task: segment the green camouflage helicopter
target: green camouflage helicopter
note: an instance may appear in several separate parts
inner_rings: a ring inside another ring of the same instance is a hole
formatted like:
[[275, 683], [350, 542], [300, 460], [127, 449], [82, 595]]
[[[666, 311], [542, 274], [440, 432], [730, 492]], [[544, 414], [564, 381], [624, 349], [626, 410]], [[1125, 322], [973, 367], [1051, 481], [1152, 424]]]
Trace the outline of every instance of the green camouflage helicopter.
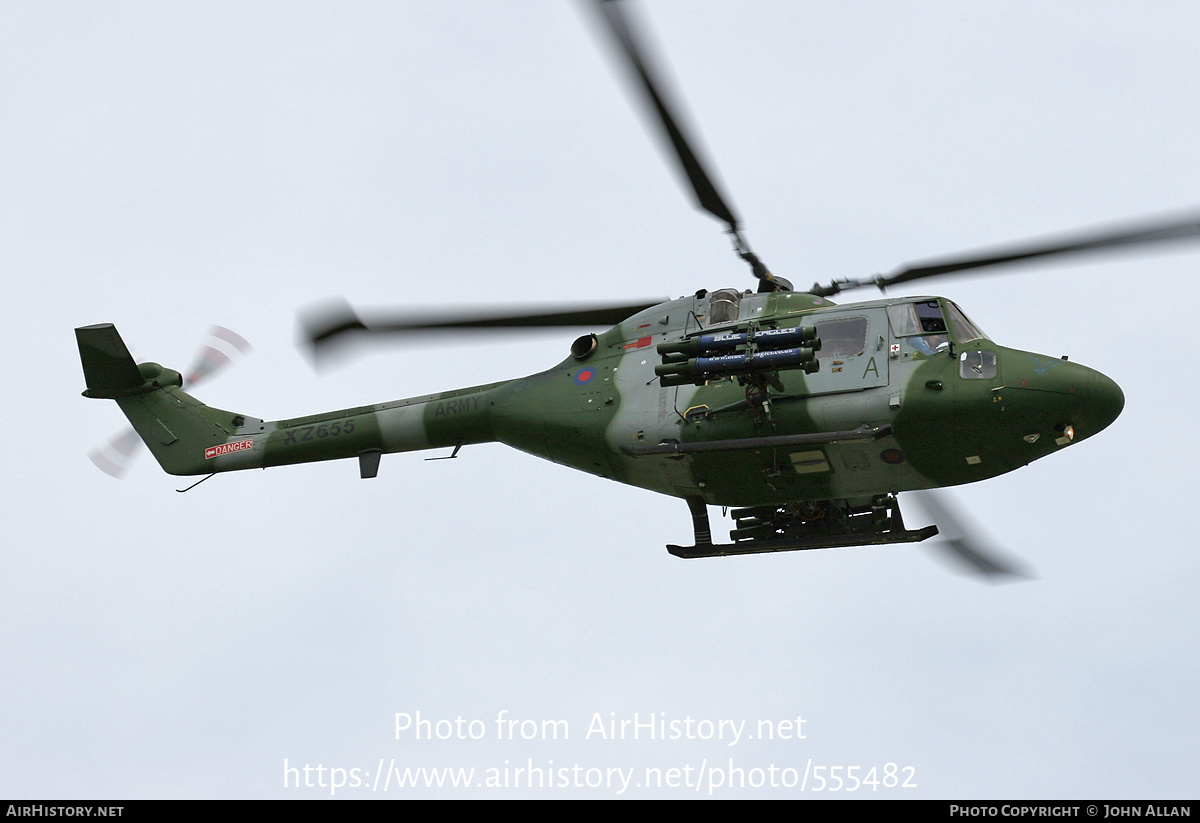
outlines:
[[[357, 457], [362, 477], [375, 477], [382, 453], [446, 449], [493, 441], [606, 478], [681, 498], [688, 504], [694, 523], [694, 545], [667, 547], [676, 556], [696, 557], [922, 541], [939, 532], [936, 526], [908, 529], [901, 518], [897, 494], [974, 482], [1006, 473], [1098, 433], [1119, 416], [1125, 400], [1119, 387], [1105, 375], [1074, 362], [997, 345], [953, 302], [933, 295], [838, 305], [827, 299], [850, 287], [890, 287], [922, 278], [1055, 256], [1199, 237], [1200, 221], [1193, 219], [1115, 229], [904, 267], [887, 276], [839, 281], [800, 292], [769, 271], [744, 240], [739, 219], [705, 171], [645, 60], [616, 1], [598, 4], [703, 208], [726, 224], [737, 254], [749, 264], [759, 284], [756, 292], [725, 288], [662, 302], [486, 317], [362, 318], [346, 306], [309, 321], [310, 340], [319, 350], [371, 334], [416, 333], [433, 330], [576, 326], [610, 329], [578, 337], [561, 363], [532, 376], [389, 402], [270, 422], [206, 406], [185, 392], [181, 374], [153, 363], [136, 364], [111, 323], [76, 329], [88, 397], [115, 399], [166, 473], [194, 475]], [[727, 543], [714, 543], [706, 510], [709, 505], [731, 507], [736, 524]], [[1003, 571], [964, 543], [958, 548], [983, 571]]]

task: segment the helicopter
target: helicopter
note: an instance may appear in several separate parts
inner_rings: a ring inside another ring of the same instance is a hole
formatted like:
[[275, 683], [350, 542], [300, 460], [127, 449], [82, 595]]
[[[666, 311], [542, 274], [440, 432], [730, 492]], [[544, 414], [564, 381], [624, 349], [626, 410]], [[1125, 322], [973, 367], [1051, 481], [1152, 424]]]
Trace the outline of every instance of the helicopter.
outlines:
[[[114, 398], [168, 474], [190, 475], [356, 457], [363, 477], [376, 477], [382, 453], [449, 448], [498, 441], [567, 466], [685, 500], [693, 517], [694, 545], [668, 547], [677, 556], [694, 557], [921, 541], [936, 533], [936, 527], [909, 530], [900, 515], [898, 494], [984, 480], [1012, 470], [1100, 432], [1116, 418], [1125, 402], [1118, 386], [1100, 373], [1066, 360], [999, 346], [949, 300], [930, 295], [837, 305], [828, 298], [860, 285], [885, 288], [927, 277], [1045, 257], [1195, 237], [1200, 229], [1194, 221], [1132, 227], [915, 266], [864, 281], [838, 281], [801, 292], [771, 272], [746, 243], [740, 220], [704, 169], [642, 55], [619, 5], [609, 0], [600, 7], [663, 127], [701, 207], [726, 224], [737, 254], [751, 266], [758, 290], [702, 289], [680, 300], [507, 316], [366, 322], [350, 311], [323, 317], [309, 330], [314, 346], [329, 346], [346, 337], [437, 329], [576, 325], [611, 328], [579, 337], [559, 365], [529, 377], [275, 422], [210, 408], [184, 393], [180, 374], [152, 363], [135, 364], [114, 326], [104, 324], [76, 329], [89, 397]], [[714, 543], [706, 512], [709, 505], [730, 506], [737, 524], [727, 544]]]

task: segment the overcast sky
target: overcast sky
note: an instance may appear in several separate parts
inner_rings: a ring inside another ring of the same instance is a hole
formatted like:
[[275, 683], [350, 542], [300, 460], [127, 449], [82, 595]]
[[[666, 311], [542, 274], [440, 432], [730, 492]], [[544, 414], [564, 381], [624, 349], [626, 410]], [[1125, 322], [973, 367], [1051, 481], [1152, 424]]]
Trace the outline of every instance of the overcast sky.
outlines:
[[[1127, 394], [1125, 413], [1103, 434], [1009, 475], [952, 492], [952, 497], [1037, 573], [1034, 581], [995, 587], [956, 575], [920, 545], [682, 561], [663, 548], [691, 537], [687, 505], [491, 445], [466, 447], [457, 460], [425, 463], [426, 454], [384, 456], [378, 479], [363, 481], [350, 461], [223, 475], [186, 494], [144, 454], [120, 483], [94, 469], [86, 454], [124, 427], [116, 404], [86, 399], [72, 328], [113, 321], [137, 357], [185, 369], [212, 322], [234, 328], [256, 351], [196, 394], [209, 404], [271, 420], [521, 376], [560, 362], [576, 332], [375, 352], [318, 375], [295, 347], [297, 310], [337, 294], [363, 306], [641, 299], [753, 284], [714, 220], [694, 210], [579, 3], [0, 3], [0, 258], [7, 295], [2, 381], [8, 450], [0, 560], [0, 796], [49, 797], [327, 797], [332, 767], [361, 782], [337, 797], [617, 796], [610, 775], [635, 773], [625, 797], [705, 796], [711, 788], [650, 788], [644, 771], [796, 775], [820, 767], [896, 768], [915, 788], [861, 787], [847, 797], [1196, 797], [1200, 722], [1193, 415], [1200, 404], [1192, 348], [1199, 247], [921, 285], [956, 301], [1000, 344], [1079, 361], [1112, 376]], [[903, 262], [1137, 216], [1197, 209], [1200, 189], [1200, 7], [1191, 2], [646, 2], [638, 4], [756, 248], [774, 271], [800, 285], [887, 270]], [[475, 768], [470, 789], [373, 790], [379, 766]], [[638, 716], [692, 723], [695, 740], [603, 740], [589, 725]], [[420, 712], [422, 719], [480, 721], [480, 740], [417, 740], [394, 716]], [[496, 740], [498, 714], [514, 720], [566, 721], [569, 740]], [[799, 787], [712, 787], [715, 797], [802, 796]], [[514, 768], [555, 769], [553, 789], [513, 788]], [[804, 739], [762, 741], [759, 725], [801, 718]], [[285, 763], [323, 782], [325, 788], [285, 788]], [[916, 505], [905, 509], [910, 526], [929, 522]], [[727, 737], [703, 741], [703, 719]]]

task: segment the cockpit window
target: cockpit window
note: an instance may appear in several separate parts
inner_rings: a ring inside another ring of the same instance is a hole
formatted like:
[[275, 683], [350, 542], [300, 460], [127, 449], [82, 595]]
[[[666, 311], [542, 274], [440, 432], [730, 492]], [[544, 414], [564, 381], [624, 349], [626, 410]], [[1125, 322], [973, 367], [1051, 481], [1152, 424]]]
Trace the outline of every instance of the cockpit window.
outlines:
[[891, 305], [887, 309], [892, 330], [894, 336], [906, 338], [906, 343], [918, 352], [930, 355], [949, 347], [949, 338], [946, 332], [946, 325], [938, 300], [924, 300]]
[[916, 311], [922, 332], [935, 334], [946, 332], [946, 324], [937, 300], [931, 300], [912, 304]]
[[919, 327], [915, 311], [910, 304], [897, 304], [886, 307], [894, 336], [902, 337], [921, 333]]
[[960, 344], [971, 340], [987, 338], [985, 334], [967, 317], [957, 305], [946, 300], [947, 313], [954, 336]]
[[946, 333], [946, 324], [937, 300], [929, 300], [888, 306], [888, 312], [894, 336], [901, 337], [914, 335]]
[[821, 348], [817, 353], [818, 359], [852, 356], [862, 353], [865, 347], [868, 322], [866, 317], [858, 316], [816, 322], [815, 327], [816, 333], [821, 342]]

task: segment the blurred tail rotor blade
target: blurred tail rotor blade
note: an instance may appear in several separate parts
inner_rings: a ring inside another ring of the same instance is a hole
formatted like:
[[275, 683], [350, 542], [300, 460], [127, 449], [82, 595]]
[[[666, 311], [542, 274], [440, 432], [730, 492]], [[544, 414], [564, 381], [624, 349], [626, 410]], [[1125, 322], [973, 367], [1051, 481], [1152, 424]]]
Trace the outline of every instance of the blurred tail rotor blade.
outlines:
[[201, 346], [193, 365], [185, 375], [185, 385], [189, 387], [211, 376], [231, 364], [234, 359], [251, 351], [252, 347], [244, 338], [227, 328], [215, 325], [210, 328], [208, 341]]
[[956, 561], [960, 568], [964, 568], [970, 573], [985, 577], [990, 583], [1011, 582], [1018, 579], [1028, 579], [1032, 577], [1023, 564], [1007, 555], [989, 542], [979, 529], [972, 527], [966, 517], [949, 502], [945, 493], [937, 494], [931, 491], [917, 491], [912, 494], [936, 523], [942, 539], [931, 541], [928, 546], [938, 549]]
[[89, 453], [89, 458], [97, 468], [115, 478], [120, 479], [128, 468], [142, 443], [134, 429], [130, 428], [124, 432], [115, 436], [104, 446]]

